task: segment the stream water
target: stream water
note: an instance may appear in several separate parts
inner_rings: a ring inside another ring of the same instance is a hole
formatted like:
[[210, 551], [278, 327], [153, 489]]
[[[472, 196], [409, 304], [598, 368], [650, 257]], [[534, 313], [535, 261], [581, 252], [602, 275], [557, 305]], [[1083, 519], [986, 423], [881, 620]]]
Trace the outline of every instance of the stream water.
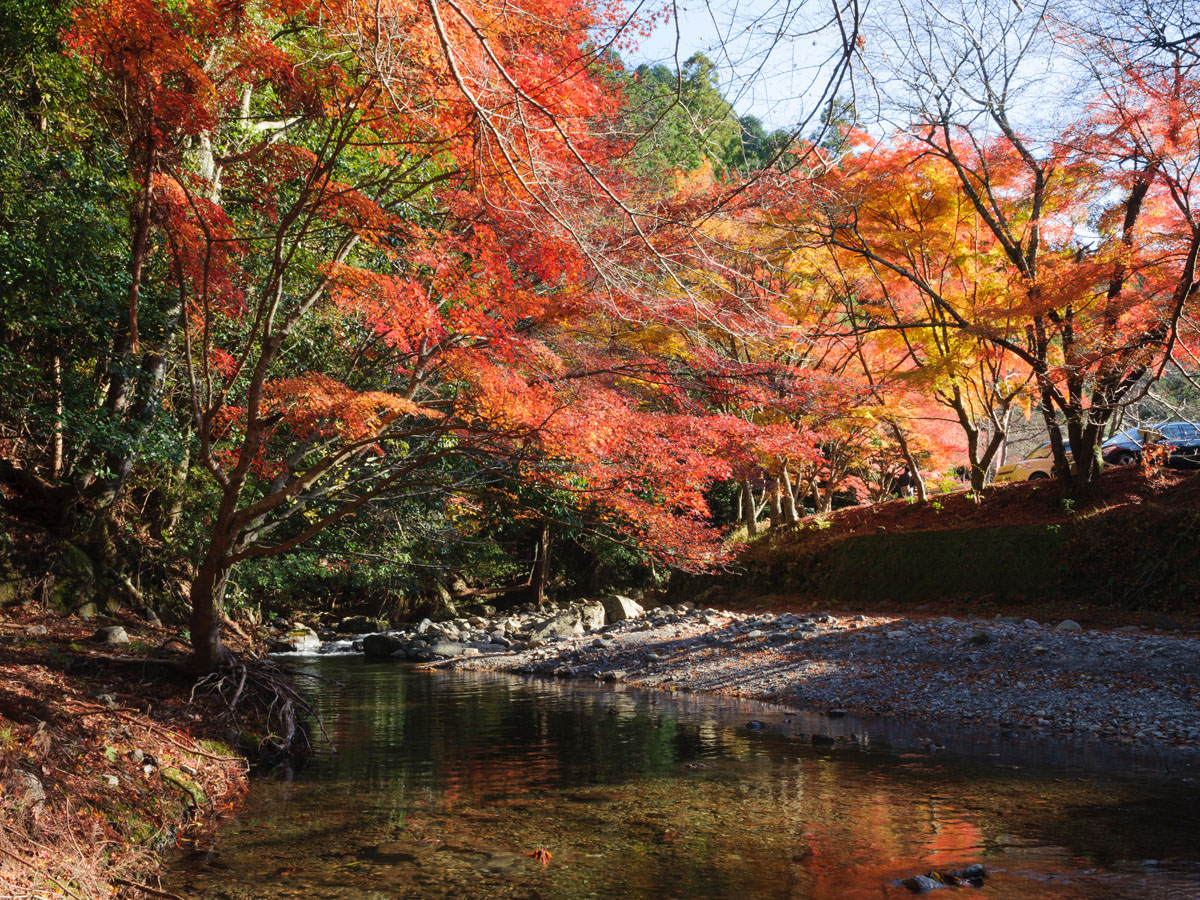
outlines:
[[[213, 848], [178, 861], [167, 888], [198, 900], [355, 900], [517, 898], [532, 900], [689, 898], [849, 900], [912, 896], [899, 878], [981, 862], [990, 872], [982, 888], [961, 887], [943, 893], [983, 898], [1200, 898], [1200, 779], [1177, 761], [1082, 755], [1072, 748], [1041, 748], [1037, 753], [955, 737], [940, 753], [921, 749], [922, 728], [797, 716], [769, 707], [690, 695], [657, 694], [504, 676], [424, 672], [347, 657], [304, 664], [345, 684], [314, 683], [313, 691], [335, 746], [290, 779], [261, 779], [240, 814], [222, 829]], [[814, 731], [842, 738], [832, 746], [813, 746]], [[552, 854], [546, 866], [528, 854], [541, 848]]]

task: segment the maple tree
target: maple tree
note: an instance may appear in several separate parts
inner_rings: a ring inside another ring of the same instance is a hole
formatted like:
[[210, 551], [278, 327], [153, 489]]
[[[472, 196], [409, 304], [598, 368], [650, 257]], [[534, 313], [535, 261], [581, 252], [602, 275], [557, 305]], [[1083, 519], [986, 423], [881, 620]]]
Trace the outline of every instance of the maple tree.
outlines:
[[[599, 75], [591, 37], [625, 16], [615, 7], [531, 0], [496, 20], [483, 5], [447, 0], [411, 4], [270, 2], [232, 7], [210, 0], [167, 6], [148, 0], [112, 0], [79, 8], [69, 43], [109, 84], [106, 113], [117, 123], [138, 189], [131, 209], [130, 290], [115, 357], [126, 369], [110, 386], [115, 411], [136, 394], [127, 369], [142, 348], [143, 292], [153, 266], [155, 293], [173, 295], [153, 358], [164, 368], [178, 328], [187, 426], [216, 495], [190, 594], [195, 664], [203, 671], [224, 661], [218, 610], [233, 566], [293, 549], [385, 493], [484, 490], [491, 473], [503, 466], [637, 537], [644, 546], [679, 565], [703, 565], [720, 552], [701, 492], [731, 470], [725, 446], [732, 422], [682, 403], [681, 367], [624, 347], [615, 356], [602, 338], [611, 316], [682, 323], [697, 316], [697, 297], [624, 290], [624, 272], [678, 258], [672, 236], [651, 233], [624, 205], [611, 130], [594, 124], [618, 113], [620, 98]], [[470, 473], [456, 482], [445, 462], [472, 459]], [[724, 295], [725, 308], [700, 311], [710, 323], [736, 306]]]
[[[932, 424], [950, 414], [963, 432], [973, 488], [980, 489], [1006, 436], [1008, 419], [1031, 377], [1027, 365], [980, 333], [983, 326], [1009, 336], [1019, 321], [1009, 283], [995, 276], [996, 245], [977, 226], [974, 208], [958, 189], [954, 172], [910, 143], [881, 144], [859, 134], [855, 151], [818, 178], [817, 189], [800, 193], [781, 191], [768, 209], [768, 225], [777, 231], [782, 263], [796, 273], [808, 295], [835, 309], [825, 322], [811, 325], [815, 339], [842, 345], [880, 403], [890, 394], [901, 398], [883, 418], [903, 446], [896, 422], [913, 418], [903, 411], [924, 406], [924, 397], [946, 410], [926, 409], [916, 417]], [[918, 494], [924, 490], [914, 459], [906, 465], [917, 477]], [[969, 319], [976, 330], [961, 327]]]
[[[1193, 226], [1189, 220], [1190, 184], [1167, 177], [1175, 153], [1184, 169], [1190, 152], [1181, 144], [1121, 144], [1118, 134], [1146, 133], [1142, 125], [1119, 113], [1108, 90], [1074, 123], [1056, 123], [1037, 137], [1024, 133], [1015, 119], [1015, 81], [1036, 39], [1047, 37], [1044, 10], [1003, 10], [982, 4], [953, 30], [939, 27], [938, 12], [928, 4], [913, 9], [914, 31], [934, 41], [937, 53], [899, 41], [908, 70], [889, 69], [905, 93], [897, 102], [909, 120], [904, 133], [883, 147], [864, 150], [860, 171], [880, 162], [885, 179], [902, 179], [923, 171], [926, 183], [900, 192], [899, 203], [886, 200], [890, 180], [876, 181], [874, 191], [841, 190], [847, 174], [839, 166], [823, 169], [809, 196], [821, 222], [813, 238], [859, 259], [920, 298], [927, 309], [900, 331], [932, 333], [943, 321], [959, 334], [981, 339], [1010, 358], [1004, 366], [1028, 367], [1053, 448], [1058, 476], [1072, 491], [1084, 491], [1098, 472], [1101, 430], [1176, 339], [1180, 317], [1194, 293]], [[935, 241], [954, 242], [984, 256], [986, 280], [944, 279], [947, 254], [920, 231], [930, 204], [949, 204], [953, 216], [938, 227]], [[1177, 69], [1176, 96], [1147, 97], [1146, 115], [1160, 118], [1157, 134], [1191, 121]], [[1136, 87], [1143, 79], [1127, 65], [1117, 83]], [[965, 282], [973, 307], [965, 309], [958, 296]], [[984, 46], [1010, 47], [1011, 53], [985, 53]], [[873, 234], [876, 223], [903, 233]], [[993, 394], [988, 407], [1003, 406], [1003, 397]], [[908, 207], [899, 219], [889, 210]]]

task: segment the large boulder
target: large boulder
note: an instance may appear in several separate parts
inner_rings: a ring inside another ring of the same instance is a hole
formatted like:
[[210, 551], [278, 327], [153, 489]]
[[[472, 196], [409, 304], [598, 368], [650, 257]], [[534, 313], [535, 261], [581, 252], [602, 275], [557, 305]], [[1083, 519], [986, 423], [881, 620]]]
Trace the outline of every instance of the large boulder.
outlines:
[[607, 620], [604, 604], [598, 601], [591, 601], [569, 606], [538, 622], [531, 630], [530, 637], [535, 640], [550, 640], [580, 636], [586, 632], [603, 628]]
[[125, 644], [131, 642], [124, 628], [119, 625], [100, 627], [93, 635], [92, 640], [109, 644]]
[[18, 768], [10, 771], [3, 785], [7, 809], [11, 812], [27, 814], [34, 818], [40, 818], [45, 808], [46, 794], [41, 781], [33, 773]]
[[581, 604], [577, 607], [579, 611], [581, 624], [585, 631], [594, 631], [603, 628], [606, 623], [606, 607], [601, 601], [589, 601]]
[[531, 637], [535, 640], [548, 640], [573, 637], [583, 634], [584, 628], [581, 615], [578, 609], [568, 608], [553, 615], [537, 624], [531, 631]]
[[452, 641], [439, 640], [429, 647], [429, 654], [433, 657], [439, 659], [447, 659], [470, 655], [475, 655], [479, 653], [478, 649], [470, 647], [463, 643]]
[[341, 634], [366, 634], [383, 631], [383, 624], [378, 620], [366, 616], [358, 615], [344, 618], [336, 626], [336, 631]]
[[407, 650], [407, 642], [393, 634], [384, 633], [380, 634], [369, 634], [363, 638], [362, 643], [363, 652], [367, 657], [379, 659], [391, 657], [397, 650]]
[[643, 607], [633, 599], [619, 594], [605, 599], [603, 603], [608, 622], [613, 623], [639, 617], [644, 613]]

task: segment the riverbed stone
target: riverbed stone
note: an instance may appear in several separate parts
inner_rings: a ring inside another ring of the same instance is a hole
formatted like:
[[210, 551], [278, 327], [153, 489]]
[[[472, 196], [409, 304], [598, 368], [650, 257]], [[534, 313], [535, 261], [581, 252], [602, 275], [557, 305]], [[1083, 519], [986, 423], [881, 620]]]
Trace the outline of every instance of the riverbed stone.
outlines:
[[122, 626], [117, 625], [113, 626], [107, 626], [99, 628], [93, 635], [92, 639], [97, 642], [106, 643], [112, 645], [129, 643], [130, 640], [125, 630]]
[[368, 634], [362, 640], [363, 653], [369, 658], [381, 659], [390, 657], [399, 650], [407, 650], [407, 642], [394, 634], [386, 633]]
[[643, 616], [644, 608], [634, 600], [626, 596], [620, 595], [614, 595], [602, 601], [608, 623], [614, 623]]
[[477, 654], [479, 650], [462, 643], [452, 641], [440, 640], [431, 645], [427, 651], [436, 658], [448, 659], [468, 655], [472, 655], [469, 651], [473, 651]]
[[935, 879], [924, 875], [919, 875], [904, 879], [900, 883], [914, 893], [919, 893], [946, 888], [948, 886]]
[[577, 636], [583, 633], [584, 628], [578, 611], [569, 609], [555, 614], [544, 620], [533, 628], [530, 635], [536, 640], [545, 640]]
[[379, 620], [363, 615], [357, 615], [344, 618], [337, 624], [336, 631], [340, 634], [367, 634], [383, 631], [383, 625]]
[[505, 652], [507, 647], [503, 645], [489, 641], [470, 641], [465, 646], [479, 651], [481, 653], [498, 653]]
[[581, 604], [578, 606], [581, 624], [585, 632], [598, 630], [604, 627], [606, 623], [606, 610], [604, 604], [599, 601], [592, 601]]
[[1062, 621], [1056, 626], [1058, 631], [1077, 632], [1082, 630], [1082, 628], [1077, 621], [1067, 619]]

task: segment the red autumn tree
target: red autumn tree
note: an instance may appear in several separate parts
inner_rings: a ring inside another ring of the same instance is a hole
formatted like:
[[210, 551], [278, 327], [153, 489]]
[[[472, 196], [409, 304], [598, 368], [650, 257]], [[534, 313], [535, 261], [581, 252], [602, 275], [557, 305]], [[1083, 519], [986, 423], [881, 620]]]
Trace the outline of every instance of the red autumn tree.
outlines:
[[[964, 312], [902, 251], [904, 242], [877, 243], [860, 226], [858, 211], [863, 195], [827, 193], [817, 200], [827, 242], [909, 283], [961, 332], [983, 338], [1029, 368], [1062, 483], [1073, 492], [1085, 492], [1098, 471], [1101, 429], [1175, 340], [1181, 315], [1195, 292], [1191, 184], [1164, 176], [1174, 165], [1163, 156], [1181, 153], [1181, 172], [1191, 151], [1180, 142], [1158, 142], [1141, 135], [1143, 122], [1156, 121], [1152, 134], [1164, 135], [1195, 120], [1187, 90], [1146, 95], [1145, 120], [1119, 110], [1103, 82], [1093, 78], [1081, 90], [1095, 92], [1093, 111], [1064, 122], [1067, 103], [1053, 116], [1031, 117], [1022, 105], [1034, 102], [1027, 87], [1044, 83], [1037, 73], [1053, 59], [1060, 39], [1041, 8], [965, 3], [954, 28], [945, 27], [944, 9], [924, 1], [911, 10], [911, 26], [900, 34], [881, 36], [877, 63], [888, 117], [901, 117], [905, 134], [895, 145], [914, 165], [935, 166], [972, 213], [968, 231], [979, 236], [995, 256], [993, 277], [1005, 281], [999, 315]], [[1135, 65], [1118, 66], [1120, 90], [1144, 83]], [[1129, 135], [1128, 152], [1118, 149], [1117, 133]]]
[[79, 8], [71, 42], [106, 85], [106, 107], [138, 185], [126, 341], [133, 354], [147, 278], [179, 308], [182, 348], [165, 339], [155, 352], [177, 353], [185, 381], [180, 404], [215, 497], [201, 558], [190, 587], [194, 663], [203, 672], [225, 662], [219, 614], [226, 579], [236, 564], [290, 550], [387, 492], [468, 491], [499, 468], [552, 489], [636, 537], [659, 557], [695, 567], [719, 552], [702, 494], [706, 483], [731, 474], [727, 437], [747, 424], [689, 402], [706, 366], [611, 343], [608, 322], [660, 322], [682, 334], [723, 319], [741, 300], [654, 288], [646, 270], [678, 288], [676, 236], [633, 213], [626, 200], [635, 183], [607, 164], [618, 152], [601, 123], [618, 111], [620, 98], [600, 75], [594, 37], [626, 19], [616, 8], [554, 0], [524, 0], [499, 17], [470, 0], [371, 3], [268, 0], [261, 2], [108, 0]]

